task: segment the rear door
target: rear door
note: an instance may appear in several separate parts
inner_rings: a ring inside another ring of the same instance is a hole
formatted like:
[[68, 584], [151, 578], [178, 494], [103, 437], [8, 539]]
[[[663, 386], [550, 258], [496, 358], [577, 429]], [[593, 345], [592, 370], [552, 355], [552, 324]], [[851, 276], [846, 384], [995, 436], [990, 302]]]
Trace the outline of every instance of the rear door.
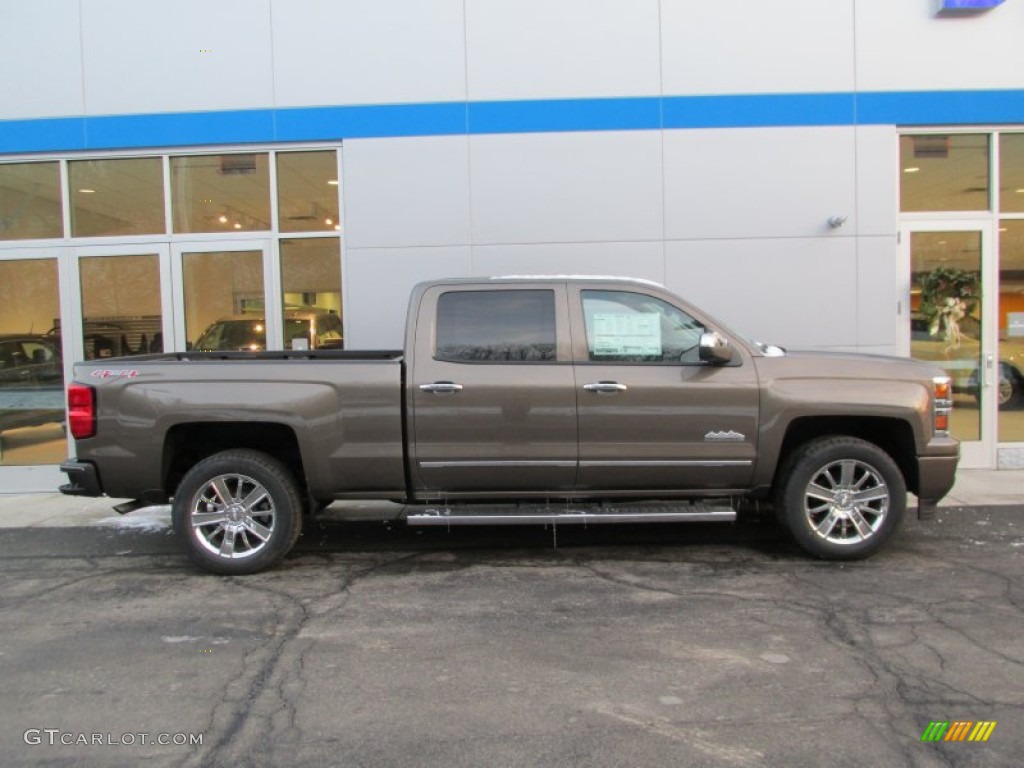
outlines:
[[411, 375], [407, 385], [411, 424], [410, 461], [414, 488], [420, 496], [485, 495], [572, 490], [575, 480], [577, 453], [576, 402], [565, 283], [556, 282], [441, 285], [428, 289], [420, 300]]
[[579, 491], [683, 491], [693, 489], [742, 489], [750, 484], [756, 450], [759, 392], [755, 368], [745, 349], [734, 343], [734, 360], [728, 365], [708, 365], [699, 360], [699, 339], [704, 330], [719, 330], [673, 302], [670, 294], [655, 295], [642, 286], [625, 288], [620, 284], [573, 285], [570, 290], [578, 389]]

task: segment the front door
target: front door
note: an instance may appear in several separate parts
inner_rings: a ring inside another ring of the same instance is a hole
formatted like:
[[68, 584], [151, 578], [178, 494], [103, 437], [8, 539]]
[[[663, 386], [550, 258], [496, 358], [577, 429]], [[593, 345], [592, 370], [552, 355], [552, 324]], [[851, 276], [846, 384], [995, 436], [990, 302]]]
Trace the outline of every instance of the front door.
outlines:
[[755, 368], [745, 352], [736, 346], [733, 364], [717, 366], [701, 363], [698, 346], [706, 325], [668, 300], [616, 287], [584, 287], [573, 294], [574, 318], [582, 317], [585, 327], [574, 329], [580, 447], [578, 485], [580, 491], [685, 491], [691, 489], [743, 489], [750, 484], [756, 450], [759, 393]]
[[950, 433], [962, 442], [961, 466], [968, 468], [990, 468], [996, 465], [996, 418], [1006, 383], [996, 355], [997, 329], [996, 305], [990, 299], [994, 294], [989, 229], [984, 223], [936, 221], [907, 224], [901, 232], [901, 242], [909, 269], [908, 291], [903, 303], [906, 334], [904, 352], [915, 358], [935, 363], [946, 370], [953, 380], [954, 405]]
[[455, 284], [432, 287], [422, 298], [417, 325], [413, 363], [407, 384], [411, 413], [413, 483], [421, 496], [441, 498], [458, 495], [542, 494], [547, 491], [571, 492], [575, 478], [577, 454], [576, 403], [564, 285], [509, 284], [484, 290]]

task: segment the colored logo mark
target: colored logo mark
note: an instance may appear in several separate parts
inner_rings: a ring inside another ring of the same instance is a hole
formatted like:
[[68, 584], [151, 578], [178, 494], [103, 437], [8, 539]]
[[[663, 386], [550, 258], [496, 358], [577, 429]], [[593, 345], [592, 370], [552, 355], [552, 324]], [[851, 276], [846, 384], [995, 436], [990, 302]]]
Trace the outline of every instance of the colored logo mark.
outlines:
[[924, 731], [921, 737], [921, 742], [961, 742], [965, 741], [976, 742], [987, 742], [996, 727], [997, 721], [932, 721]]

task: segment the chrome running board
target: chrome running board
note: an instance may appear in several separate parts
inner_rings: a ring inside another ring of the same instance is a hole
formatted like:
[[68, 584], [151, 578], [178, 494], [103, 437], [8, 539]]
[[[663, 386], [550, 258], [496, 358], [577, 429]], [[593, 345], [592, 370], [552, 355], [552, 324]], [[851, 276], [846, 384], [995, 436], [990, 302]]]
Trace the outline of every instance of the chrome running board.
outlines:
[[557, 525], [627, 523], [698, 522], [734, 522], [737, 513], [726, 501], [712, 502], [669, 504], [642, 504], [586, 507], [579, 505], [459, 505], [451, 507], [430, 506], [406, 513], [406, 522], [410, 525], [427, 526], [478, 525]]

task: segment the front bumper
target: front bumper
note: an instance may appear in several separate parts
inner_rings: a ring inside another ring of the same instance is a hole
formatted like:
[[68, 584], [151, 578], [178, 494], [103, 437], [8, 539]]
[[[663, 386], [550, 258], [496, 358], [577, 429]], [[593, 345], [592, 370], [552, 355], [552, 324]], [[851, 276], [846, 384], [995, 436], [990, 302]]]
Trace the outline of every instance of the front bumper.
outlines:
[[918, 485], [916, 494], [919, 500], [918, 519], [930, 519], [934, 514], [937, 502], [947, 495], [954, 485], [956, 477], [956, 471], [960, 456], [959, 442], [949, 437], [940, 441], [934, 441], [929, 445], [930, 455], [918, 456]]
[[68, 475], [70, 482], [59, 487], [59, 491], [63, 494], [71, 496], [79, 496], [96, 497], [104, 495], [97, 469], [92, 463], [72, 459], [60, 465], [60, 471]]

